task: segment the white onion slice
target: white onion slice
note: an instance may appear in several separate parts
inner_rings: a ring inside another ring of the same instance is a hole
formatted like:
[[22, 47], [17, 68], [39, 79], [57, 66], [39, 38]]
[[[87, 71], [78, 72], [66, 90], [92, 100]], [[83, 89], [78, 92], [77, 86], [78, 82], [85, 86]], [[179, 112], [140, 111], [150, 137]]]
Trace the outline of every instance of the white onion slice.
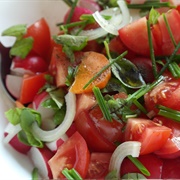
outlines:
[[43, 130], [35, 123], [32, 126], [32, 131], [35, 137], [36, 137], [42, 141], [47, 142], [49, 142], [54, 141], [58, 139], [63, 135], [64, 135], [71, 125], [74, 119], [76, 110], [76, 97], [74, 93], [68, 92], [65, 97], [66, 105], [66, 112], [65, 117], [62, 123], [56, 128], [52, 130], [47, 131]]
[[10, 123], [8, 123], [8, 125], [6, 127], [4, 132], [7, 133], [8, 133], [5, 137], [3, 141], [5, 142], [3, 143], [9, 143], [15, 135], [21, 131], [22, 129], [20, 125], [21, 124], [14, 125]]
[[128, 141], [126, 142], [125, 142], [119, 145], [115, 150], [112, 155], [111, 160], [110, 158], [109, 171], [110, 171], [116, 170], [117, 172], [117, 176], [119, 180], [120, 178], [120, 173], [119, 173], [121, 165], [123, 160], [126, 156], [131, 155], [134, 157], [138, 157], [140, 153], [141, 143], [136, 141]]
[[94, 14], [93, 12], [93, 16], [96, 21], [103, 29], [109, 33], [113, 34], [114, 35], [118, 35], [118, 30], [123, 27], [129, 23], [131, 18], [130, 19], [130, 14], [126, 4], [125, 1], [119, 0], [117, 2], [119, 6], [118, 11], [117, 8], [113, 8], [112, 11], [114, 11], [114, 15], [112, 15], [112, 17], [109, 21], [104, 19], [102, 15], [97, 11]]

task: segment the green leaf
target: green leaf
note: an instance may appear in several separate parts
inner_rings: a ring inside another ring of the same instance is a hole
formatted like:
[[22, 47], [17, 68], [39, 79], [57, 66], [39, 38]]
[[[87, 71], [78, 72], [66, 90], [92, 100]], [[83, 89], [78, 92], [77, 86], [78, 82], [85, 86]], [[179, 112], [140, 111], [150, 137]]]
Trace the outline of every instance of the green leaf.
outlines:
[[33, 46], [33, 41], [34, 41], [32, 37], [27, 37], [29, 38], [24, 38], [17, 41], [15, 43], [10, 50], [10, 55], [13, 56], [18, 56], [22, 58], [25, 58], [32, 48]]
[[64, 119], [66, 112], [66, 107], [64, 104], [61, 109], [58, 109], [55, 113], [55, 114], [53, 118], [53, 122], [54, 120], [55, 125], [58, 125], [62, 123]]
[[58, 107], [54, 100], [51, 98], [50, 98], [46, 99], [46, 100], [42, 102], [42, 106], [46, 108], [58, 109]]
[[125, 180], [125, 179], [134, 180], [146, 180], [147, 178], [143, 175], [139, 173], [127, 173], [129, 174], [126, 174], [121, 178]]
[[15, 109], [9, 109], [9, 110], [5, 112], [5, 116], [11, 124], [16, 125], [20, 123], [20, 116], [22, 109], [18, 108], [13, 108]]
[[66, 78], [66, 81], [65, 82], [67, 86], [71, 86], [74, 80], [74, 76], [76, 71], [77, 70], [72, 67], [70, 65], [68, 68], [68, 74]]
[[57, 105], [59, 109], [62, 107], [65, 101], [64, 98], [65, 93], [63, 89], [59, 88], [54, 90], [53, 90], [49, 92], [50, 97], [52, 98]]
[[[116, 78], [122, 83], [126, 86], [130, 88], [139, 88], [145, 85], [145, 81], [143, 80], [142, 76], [137, 68], [133, 63], [128, 60], [124, 58], [119, 61], [113, 64], [112, 67], [112, 71]], [[110, 61], [112, 61], [111, 59]]]
[[60, 36], [56, 36], [55, 40], [57, 42], [55, 43], [62, 44], [63, 46], [65, 45], [71, 48], [71, 50], [75, 51], [79, 51], [83, 49], [87, 44], [87, 42], [88, 38], [85, 36], [81, 36], [65, 35], [61, 35]]
[[160, 15], [160, 13], [156, 10], [153, 8], [152, 8], [149, 14], [149, 20], [150, 24], [156, 24]]
[[20, 25], [15, 25], [10, 27], [2, 32], [2, 36], [12, 36], [17, 38], [17, 40], [20, 40], [23, 36], [24, 35], [26, 34], [27, 30], [27, 25], [23, 24], [18, 24]]

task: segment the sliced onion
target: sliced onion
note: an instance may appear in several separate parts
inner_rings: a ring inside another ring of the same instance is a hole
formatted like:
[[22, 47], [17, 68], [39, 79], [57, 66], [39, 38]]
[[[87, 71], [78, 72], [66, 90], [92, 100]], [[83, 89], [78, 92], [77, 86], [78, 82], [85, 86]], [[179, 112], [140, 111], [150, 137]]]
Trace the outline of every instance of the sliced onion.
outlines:
[[4, 143], [9, 143], [15, 135], [21, 131], [22, 129], [20, 125], [21, 124], [14, 125], [10, 123], [9, 122], [5, 129], [5, 133], [7, 133], [7, 134], [4, 139]]
[[69, 93], [65, 96], [66, 106], [66, 112], [65, 117], [62, 123], [56, 128], [52, 130], [47, 131], [43, 130], [39, 127], [37, 123], [34, 123], [32, 126], [32, 131], [35, 136], [36, 137], [40, 140], [46, 142], [50, 142], [54, 141], [58, 139], [63, 135], [64, 135], [71, 125], [74, 119], [76, 110], [76, 97], [74, 93], [68, 92]]
[[117, 176], [119, 180], [120, 178], [120, 173], [119, 173], [121, 165], [123, 160], [126, 156], [130, 155], [134, 157], [138, 157], [140, 153], [141, 143], [136, 141], [128, 141], [126, 142], [125, 142], [119, 145], [115, 150], [112, 155], [111, 160], [110, 158], [109, 171], [110, 171], [116, 170], [117, 172]]
[[109, 33], [113, 34], [114, 35], [118, 35], [118, 30], [126, 25], [130, 22], [131, 18], [130, 19], [130, 14], [125, 1], [119, 0], [117, 2], [119, 6], [118, 10], [115, 8], [112, 9], [113, 12], [114, 10], [114, 14], [113, 16], [109, 21], [104, 19], [102, 15], [97, 11], [94, 14], [93, 12], [93, 16], [96, 21], [103, 29]]

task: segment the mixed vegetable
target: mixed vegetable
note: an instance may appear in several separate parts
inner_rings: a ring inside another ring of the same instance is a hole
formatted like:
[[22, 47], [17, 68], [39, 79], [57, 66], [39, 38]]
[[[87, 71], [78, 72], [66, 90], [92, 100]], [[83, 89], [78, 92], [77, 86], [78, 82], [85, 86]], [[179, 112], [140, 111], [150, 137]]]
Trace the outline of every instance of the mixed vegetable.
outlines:
[[56, 24], [59, 28], [59, 34], [51, 35], [46, 19], [42, 18], [30, 26], [22, 24], [13, 26], [2, 32], [2, 36], [12, 36], [16, 38], [14, 44], [9, 51], [12, 61], [10, 72], [6, 77], [6, 87], [15, 100], [15, 107], [4, 113], [9, 122], [4, 133], [4, 142], [9, 144], [18, 151], [29, 156], [34, 164], [33, 178], [41, 177], [48, 179], [66, 178], [71, 179], [166, 179], [180, 178], [180, 104], [180, 69], [179, 65], [180, 57], [180, 7], [175, 1], [157, 0], [63, 0], [70, 8], [64, 17], [64, 21]]

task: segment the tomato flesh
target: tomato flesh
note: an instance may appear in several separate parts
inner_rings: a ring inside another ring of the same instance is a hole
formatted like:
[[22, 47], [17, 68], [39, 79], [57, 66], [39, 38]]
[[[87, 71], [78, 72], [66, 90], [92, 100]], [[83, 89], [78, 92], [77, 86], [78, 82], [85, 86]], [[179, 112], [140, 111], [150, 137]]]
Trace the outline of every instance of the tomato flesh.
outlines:
[[72, 136], [59, 147], [55, 155], [50, 159], [48, 163], [49, 163], [53, 176], [54, 179], [60, 178], [64, 178], [64, 174], [63, 176], [62, 171], [64, 168], [72, 169], [73, 168], [80, 174], [82, 178], [85, 178], [86, 174], [87, 174], [90, 157], [89, 150], [88, 150], [86, 142], [82, 136], [77, 132], [75, 132]]
[[130, 118], [127, 123], [125, 133], [125, 141], [137, 141], [141, 142], [141, 149], [140, 153], [141, 155], [151, 153], [161, 148], [166, 142], [170, 136], [171, 132], [171, 129], [169, 128], [153, 122], [153, 121], [146, 119], [134, 118]]

